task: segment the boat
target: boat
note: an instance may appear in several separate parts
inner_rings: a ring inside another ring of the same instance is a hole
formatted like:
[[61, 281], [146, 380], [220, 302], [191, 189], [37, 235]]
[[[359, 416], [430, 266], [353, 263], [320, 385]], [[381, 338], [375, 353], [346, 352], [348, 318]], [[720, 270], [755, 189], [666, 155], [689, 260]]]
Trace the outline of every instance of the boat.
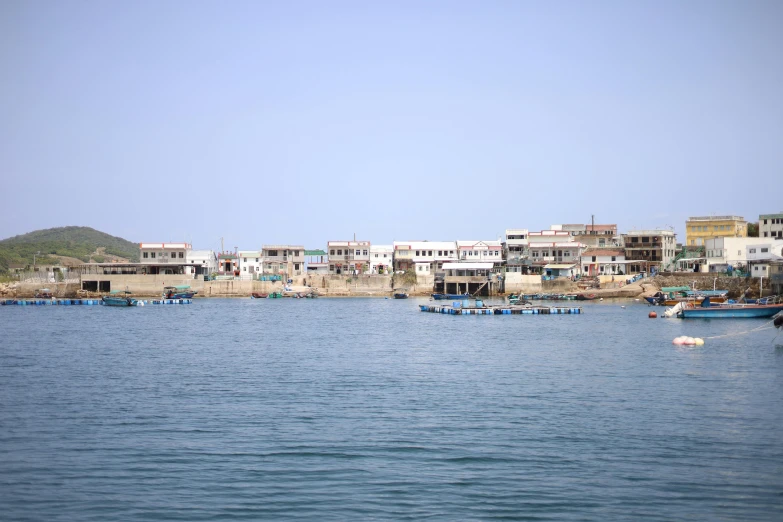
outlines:
[[399, 291], [395, 291], [393, 295], [395, 300], [396, 299], [406, 299], [409, 297], [407, 293], [401, 290], [397, 290]]
[[181, 285], [179, 286], [168, 286], [164, 287], [163, 298], [168, 299], [189, 299], [193, 297], [198, 291], [193, 291], [189, 285]]
[[435, 293], [431, 294], [432, 299], [437, 300], [452, 300], [469, 299], [474, 297], [468, 293], [460, 294]]
[[131, 292], [126, 290], [114, 290], [107, 296], [102, 296], [102, 304], [109, 306], [137, 306], [137, 300], [131, 297]]
[[251, 298], [256, 299], [268, 298], [269, 294], [268, 293], [264, 293], [255, 292], [251, 293]]
[[780, 298], [771, 298], [759, 299], [756, 304], [737, 303], [731, 304], [720, 304], [713, 306], [710, 302], [710, 298], [705, 298], [701, 305], [683, 304], [676, 316], [680, 318], [767, 318], [783, 312], [783, 303]]
[[656, 305], [673, 306], [681, 302], [687, 303], [700, 304], [706, 297], [710, 297], [711, 303], [721, 303], [727, 301], [726, 291], [708, 291], [701, 292], [685, 291], [681, 291], [676, 294], [671, 292], [667, 294], [660, 291], [655, 294], [644, 298], [649, 304]]
[[267, 298], [280, 298], [284, 297], [282, 292], [278, 292], [280, 291], [276, 292], [273, 292], [269, 294], [268, 294]]
[[46, 288], [43, 288], [36, 290], [36, 294], [35, 292], [34, 298], [43, 299], [49, 299], [53, 298], [53, 295], [50, 289]]
[[581, 294], [581, 293], [576, 295], [575, 299], [578, 300], [593, 300], [597, 298], [598, 297], [594, 294]]

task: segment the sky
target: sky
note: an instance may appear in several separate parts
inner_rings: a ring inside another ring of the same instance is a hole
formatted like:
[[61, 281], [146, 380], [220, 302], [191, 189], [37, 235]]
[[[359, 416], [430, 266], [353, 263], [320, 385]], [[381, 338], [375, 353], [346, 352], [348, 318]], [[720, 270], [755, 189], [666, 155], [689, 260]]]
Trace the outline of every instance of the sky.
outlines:
[[187, 241], [200, 248], [253, 249], [265, 244], [296, 244], [323, 249], [329, 240], [360, 239], [383, 245], [396, 240], [497, 240], [507, 228], [545, 229], [560, 223], [616, 223], [620, 230], [673, 227], [682, 241], [687, 216], [738, 214], [753, 222], [760, 213], [783, 212], [783, 2], [777, 1], [416, 1], [380, 2], [29, 1], [4, 0], [0, 12], [0, 238], [56, 226], [87, 226], [136, 242]]

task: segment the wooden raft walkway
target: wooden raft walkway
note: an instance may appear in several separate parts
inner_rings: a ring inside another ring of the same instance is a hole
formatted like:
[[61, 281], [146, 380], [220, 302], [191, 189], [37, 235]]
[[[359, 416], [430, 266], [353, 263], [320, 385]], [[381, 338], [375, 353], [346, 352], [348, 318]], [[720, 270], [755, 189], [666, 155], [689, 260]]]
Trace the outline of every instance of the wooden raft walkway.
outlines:
[[517, 306], [497, 306], [475, 307], [457, 307], [446, 305], [441, 306], [435, 305], [419, 305], [421, 311], [424, 312], [455, 315], [549, 315], [572, 314], [582, 314], [582, 307], [565, 307], [559, 306], [553, 307], [533, 306], [535, 307]]

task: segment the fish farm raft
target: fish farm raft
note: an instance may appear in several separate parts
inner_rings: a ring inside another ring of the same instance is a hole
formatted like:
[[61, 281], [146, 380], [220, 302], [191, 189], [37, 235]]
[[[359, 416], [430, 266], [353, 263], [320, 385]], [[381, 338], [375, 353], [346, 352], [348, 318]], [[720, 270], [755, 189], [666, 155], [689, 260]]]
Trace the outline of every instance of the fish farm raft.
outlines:
[[421, 311], [424, 312], [453, 315], [549, 315], [582, 314], [582, 307], [569, 307], [555, 306], [551, 307], [541, 306], [484, 306], [481, 301], [477, 301], [475, 306], [465, 306], [463, 303], [455, 302], [451, 305], [419, 305]]

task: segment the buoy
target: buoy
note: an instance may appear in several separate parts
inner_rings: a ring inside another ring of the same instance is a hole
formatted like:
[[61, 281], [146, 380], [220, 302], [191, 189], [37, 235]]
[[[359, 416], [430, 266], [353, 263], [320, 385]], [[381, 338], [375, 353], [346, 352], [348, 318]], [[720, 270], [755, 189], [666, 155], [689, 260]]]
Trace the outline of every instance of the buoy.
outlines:
[[673, 339], [672, 344], [676, 345], [680, 345], [684, 344], [684, 337], [675, 337], [677, 338]]
[[651, 318], [657, 318], [657, 313], [653, 311], [651, 312], [649, 312], [648, 317]]
[[624, 309], [627, 307], [623, 305], [622, 306], [621, 304], [621, 308]]
[[704, 345], [704, 340], [701, 338], [695, 338], [694, 341], [695, 341], [695, 345], [700, 345], [698, 346]]

